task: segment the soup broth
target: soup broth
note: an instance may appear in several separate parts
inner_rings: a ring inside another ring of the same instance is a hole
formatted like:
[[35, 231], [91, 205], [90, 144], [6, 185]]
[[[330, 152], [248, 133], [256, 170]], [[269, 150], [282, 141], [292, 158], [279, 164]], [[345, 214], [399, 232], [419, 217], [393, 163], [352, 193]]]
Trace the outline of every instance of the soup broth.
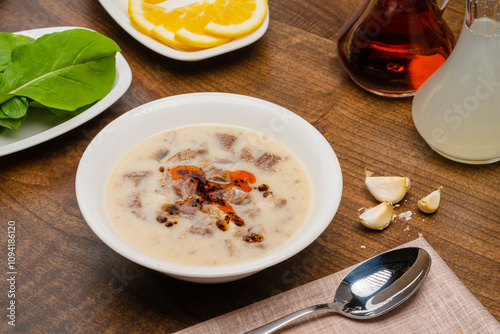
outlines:
[[143, 253], [164, 261], [188, 265], [215, 266], [235, 264], [261, 257], [286, 244], [302, 227], [308, 216], [312, 201], [312, 194], [310, 178], [301, 162], [282, 144], [258, 133], [242, 128], [215, 125], [204, 125], [174, 129], [147, 139], [125, 155], [112, 172], [106, 191], [108, 213], [115, 227], [128, 242]]

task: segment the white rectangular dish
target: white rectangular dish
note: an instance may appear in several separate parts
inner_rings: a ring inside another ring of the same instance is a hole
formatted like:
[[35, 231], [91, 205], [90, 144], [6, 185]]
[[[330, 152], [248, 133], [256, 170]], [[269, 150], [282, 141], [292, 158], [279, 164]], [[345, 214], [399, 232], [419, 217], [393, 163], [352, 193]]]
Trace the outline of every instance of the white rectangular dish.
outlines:
[[[233, 40], [225, 44], [215, 47], [198, 51], [185, 51], [173, 48], [166, 45], [153, 38], [145, 35], [137, 30], [130, 21], [128, 13], [128, 0], [98, 0], [111, 17], [129, 34], [139, 42], [150, 49], [166, 57], [178, 60], [187, 61], [197, 61], [209, 58], [242, 48], [256, 41], [262, 37], [268, 28], [269, 22], [269, 11], [261, 26], [257, 30], [250, 34]], [[194, 1], [182, 0], [182, 2], [187, 4]]]

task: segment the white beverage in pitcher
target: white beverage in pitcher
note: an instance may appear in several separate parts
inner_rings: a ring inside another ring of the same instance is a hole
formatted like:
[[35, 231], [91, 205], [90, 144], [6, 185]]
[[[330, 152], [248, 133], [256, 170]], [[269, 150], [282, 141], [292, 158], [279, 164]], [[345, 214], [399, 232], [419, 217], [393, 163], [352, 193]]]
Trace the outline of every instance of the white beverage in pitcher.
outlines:
[[457, 161], [474, 164], [490, 163], [500, 160], [500, 21], [487, 17], [481, 17], [474, 20], [469, 28], [465, 22], [456, 46], [451, 55], [438, 71], [423, 84], [414, 97], [412, 109], [414, 123], [419, 133], [433, 149], [445, 157]]

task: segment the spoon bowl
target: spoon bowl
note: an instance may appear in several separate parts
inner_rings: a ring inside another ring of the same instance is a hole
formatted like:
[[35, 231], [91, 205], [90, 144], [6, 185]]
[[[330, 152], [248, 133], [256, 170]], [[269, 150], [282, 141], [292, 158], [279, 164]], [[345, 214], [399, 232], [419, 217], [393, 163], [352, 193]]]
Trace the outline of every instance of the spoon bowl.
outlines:
[[431, 264], [431, 257], [424, 249], [413, 247], [394, 250], [378, 255], [362, 263], [346, 275], [337, 288], [333, 302], [311, 306], [295, 312], [249, 332], [246, 334], [259, 334], [270, 333], [290, 322], [309, 313], [322, 310], [331, 310], [348, 317], [362, 320], [377, 317], [395, 308], [407, 299], [419, 288], [429, 271]]

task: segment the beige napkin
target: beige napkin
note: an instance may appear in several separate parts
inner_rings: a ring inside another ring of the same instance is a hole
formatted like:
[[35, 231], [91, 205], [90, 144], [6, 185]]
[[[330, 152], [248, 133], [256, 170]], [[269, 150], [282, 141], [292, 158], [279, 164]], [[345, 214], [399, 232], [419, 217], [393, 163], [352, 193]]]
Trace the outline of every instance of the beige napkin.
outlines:
[[[312, 313], [296, 320], [281, 328], [277, 333], [344, 333], [384, 333], [430, 333], [464, 334], [475, 333], [500, 333], [500, 324], [482, 305], [460, 281], [431, 246], [422, 237], [399, 247], [420, 247], [428, 251], [432, 259], [431, 269], [426, 279], [418, 291], [412, 297], [397, 308], [382, 316], [369, 320], [353, 320], [333, 312], [323, 311]], [[331, 275], [240, 309], [177, 332], [182, 334], [235, 333], [242, 333], [300, 309], [311, 305], [332, 302], [336, 286], [354, 266]]]

